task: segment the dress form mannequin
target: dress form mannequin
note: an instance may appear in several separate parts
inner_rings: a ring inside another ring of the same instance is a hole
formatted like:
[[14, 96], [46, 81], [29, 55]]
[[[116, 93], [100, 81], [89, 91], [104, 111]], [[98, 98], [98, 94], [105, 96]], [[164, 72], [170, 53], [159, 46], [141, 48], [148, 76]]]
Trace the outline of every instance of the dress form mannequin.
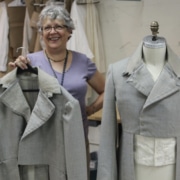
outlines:
[[164, 38], [160, 37], [159, 37], [155, 40], [153, 40], [152, 36], [148, 36], [143, 39], [143, 59], [147, 67], [147, 68], [150, 72], [154, 81], [156, 81], [165, 63], [166, 49], [166, 42]]
[[[175, 158], [175, 148], [176, 140], [173, 138], [166, 139], [166, 138], [162, 139], [162, 138], [151, 137], [151, 138], [138, 135], [135, 135], [135, 164], [136, 180], [145, 180], [143, 179], [150, 180], [157, 180], [161, 179], [166, 180], [175, 180], [175, 164], [173, 159]], [[156, 81], [158, 78], [163, 68], [166, 61], [166, 42], [165, 38], [156, 36], [157, 32], [152, 31], [154, 35], [146, 36], [143, 40], [143, 50], [142, 57], [144, 62], [154, 81]], [[170, 154], [173, 154], [172, 158], [170, 163], [164, 164], [162, 162], [162, 165], [158, 164], [160, 161], [155, 163], [153, 162], [157, 160], [156, 158], [157, 156], [161, 156], [161, 157], [165, 163], [166, 159], [165, 155], [167, 152], [163, 151], [162, 147], [163, 147], [167, 148]], [[165, 146], [162, 145], [167, 145]]]
[[157, 21], [153, 21], [150, 26], [152, 33], [152, 35], [150, 36], [146, 36], [143, 40], [143, 59], [147, 67], [147, 68], [150, 72], [154, 81], [156, 81], [163, 67], [165, 62], [166, 48], [166, 42], [165, 38], [161, 37], [157, 37], [159, 26], [158, 22]]

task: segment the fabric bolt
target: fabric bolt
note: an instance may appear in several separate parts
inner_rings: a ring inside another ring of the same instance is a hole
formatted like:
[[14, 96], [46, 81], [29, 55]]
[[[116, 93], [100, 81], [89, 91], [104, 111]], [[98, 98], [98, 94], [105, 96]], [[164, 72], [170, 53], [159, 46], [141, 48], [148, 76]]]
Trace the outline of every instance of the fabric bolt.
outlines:
[[[135, 175], [134, 148], [135, 143], [134, 139], [136, 135], [153, 138], [168, 139], [175, 138], [176, 142], [175, 149], [175, 162], [173, 171], [175, 174], [172, 173], [172, 168], [168, 168], [171, 172], [166, 172], [167, 174], [171, 174], [171, 179], [173, 179], [175, 175], [176, 180], [180, 180], [180, 173], [179, 169], [180, 165], [180, 120], [179, 122], [180, 113], [178, 105], [180, 101], [180, 72], [179, 68], [180, 64], [180, 59], [171, 49], [167, 43], [167, 60], [160, 75], [155, 83], [142, 58], [142, 42], [139, 46], [132, 56], [119, 61], [113, 64], [109, 65], [106, 82], [105, 93], [103, 107], [102, 122], [100, 144], [98, 158], [98, 169], [97, 180], [135, 180]], [[117, 128], [116, 105], [121, 118], [122, 131], [118, 142], [119, 146], [117, 150]], [[166, 166], [157, 166], [161, 168]]]
[[[85, 99], [87, 88], [87, 81], [93, 76], [96, 71], [96, 67], [94, 63], [88, 58], [84, 55], [80, 53], [72, 51], [73, 56], [72, 54], [73, 60], [72, 58], [72, 63], [69, 69], [65, 72], [64, 81], [63, 85], [68, 92], [75, 98], [79, 101], [81, 107], [82, 117], [86, 134], [87, 136], [88, 128], [87, 117], [85, 107], [86, 109]], [[27, 56], [31, 63], [31, 65], [35, 67], [35, 66], [40, 68], [49, 74], [53, 76], [54, 76], [54, 72], [52, 70], [48, 60], [44, 52], [45, 51], [41, 51], [33, 54], [30, 54]], [[55, 71], [59, 83], [61, 83], [62, 73]]]
[[[10, 72], [0, 79], [0, 160], [0, 179], [7, 180], [55, 180], [59, 179], [64, 180], [87, 180], [87, 167], [85, 142], [81, 112], [79, 102], [66, 90], [60, 85], [57, 79], [44, 72], [44, 71], [38, 68], [38, 75], [26, 73], [17, 74], [17, 68]], [[33, 92], [30, 90], [37, 90], [38, 87], [38, 91]]]
[[7, 11], [6, 5], [5, 1], [1, 1], [3, 2], [0, 2], [0, 22], [1, 26], [0, 31], [0, 37], [1, 41], [0, 46], [0, 55], [1, 53], [0, 62], [0, 71], [6, 71], [7, 69], [8, 56], [9, 46], [9, 41], [8, 37], [9, 27], [8, 20], [9, 22]]

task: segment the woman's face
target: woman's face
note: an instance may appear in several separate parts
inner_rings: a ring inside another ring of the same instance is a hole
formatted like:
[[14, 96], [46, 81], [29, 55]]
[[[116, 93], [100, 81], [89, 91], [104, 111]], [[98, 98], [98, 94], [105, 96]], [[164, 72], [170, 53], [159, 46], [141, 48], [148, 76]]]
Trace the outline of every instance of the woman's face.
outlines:
[[58, 49], [61, 48], [66, 48], [66, 44], [68, 40], [68, 39], [71, 34], [67, 27], [65, 27], [63, 21], [57, 20], [58, 19], [52, 20], [50, 18], [46, 18], [44, 21], [42, 29], [42, 38], [45, 44], [46, 48]]

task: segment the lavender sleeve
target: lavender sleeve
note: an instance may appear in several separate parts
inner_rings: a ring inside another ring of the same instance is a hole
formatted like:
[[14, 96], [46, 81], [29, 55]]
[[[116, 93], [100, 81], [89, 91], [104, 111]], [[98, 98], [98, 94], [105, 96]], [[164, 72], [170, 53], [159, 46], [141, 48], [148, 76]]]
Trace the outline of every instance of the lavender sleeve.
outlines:
[[94, 62], [92, 62], [88, 57], [87, 60], [88, 66], [87, 66], [88, 68], [87, 71], [88, 69], [87, 80], [90, 80], [93, 75], [94, 75], [97, 70], [97, 68]]

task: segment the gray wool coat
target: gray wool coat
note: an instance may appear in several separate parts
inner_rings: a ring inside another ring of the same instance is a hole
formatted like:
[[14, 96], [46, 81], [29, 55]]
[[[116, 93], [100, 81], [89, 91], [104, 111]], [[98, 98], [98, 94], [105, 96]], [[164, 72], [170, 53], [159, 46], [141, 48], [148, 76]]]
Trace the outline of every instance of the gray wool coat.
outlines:
[[[167, 61], [157, 81], [154, 82], [142, 59], [142, 43], [141, 43], [134, 54], [130, 57], [110, 65], [107, 76], [104, 101], [100, 143], [99, 151], [98, 170], [97, 180], [135, 180], [133, 149], [134, 135], [137, 134], [149, 137], [166, 138], [175, 137], [177, 141], [176, 152], [176, 180], [180, 180], [180, 103], [180, 60], [167, 44]], [[117, 141], [117, 123], [115, 109], [116, 111], [116, 105], [121, 117], [122, 132]], [[120, 146], [117, 154], [116, 152], [117, 143]], [[116, 165], [118, 161], [119, 166]]]
[[[24, 74], [17, 75], [17, 68], [0, 79], [0, 180], [28, 180], [29, 168], [27, 167], [34, 167], [34, 176], [33, 180], [87, 180], [87, 171], [86, 152], [83, 126], [79, 102], [70, 95], [64, 88], [60, 86], [57, 80], [38, 68], [38, 75], [33, 74], [29, 75]], [[40, 92], [22, 92], [25, 88], [29, 89], [38, 88]]]

